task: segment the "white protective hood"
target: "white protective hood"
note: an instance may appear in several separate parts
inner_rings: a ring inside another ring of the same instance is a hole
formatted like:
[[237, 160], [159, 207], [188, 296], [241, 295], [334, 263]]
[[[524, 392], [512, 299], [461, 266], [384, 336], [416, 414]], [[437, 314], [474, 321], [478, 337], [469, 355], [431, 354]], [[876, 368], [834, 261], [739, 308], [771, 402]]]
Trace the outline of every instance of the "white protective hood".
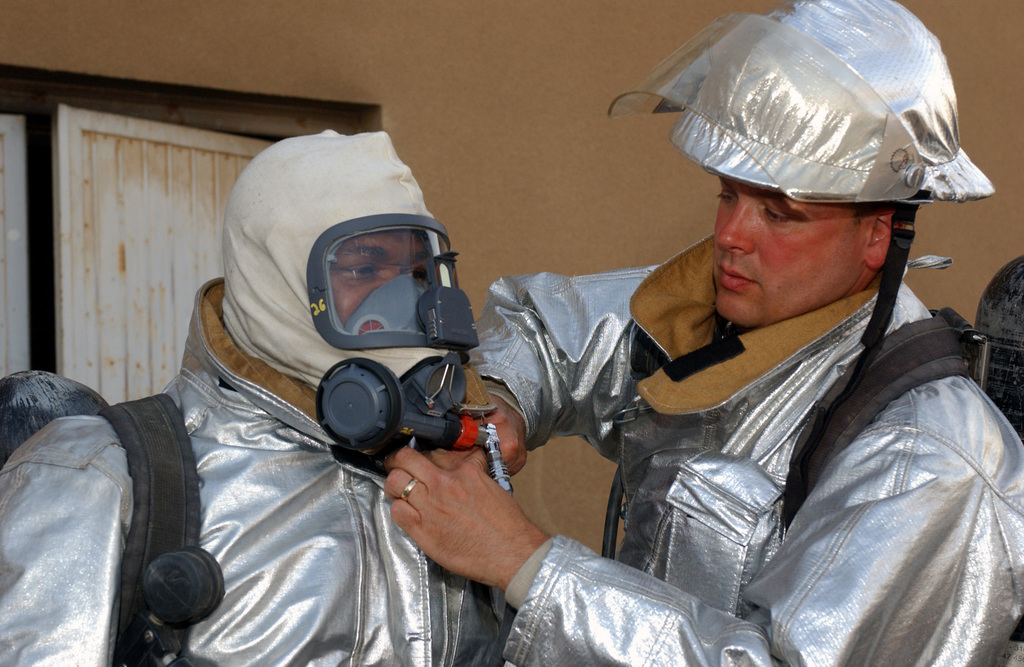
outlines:
[[320, 134], [286, 139], [265, 149], [246, 166], [232, 189], [226, 207], [223, 240], [223, 259], [225, 275], [224, 326], [239, 349], [267, 362], [270, 366], [315, 388], [326, 371], [337, 362], [350, 357], [367, 357], [383, 364], [400, 376], [420, 360], [439, 353], [429, 348], [399, 348], [346, 351], [330, 346], [315, 329], [307, 299], [306, 270], [310, 250], [320, 233], [338, 222], [375, 214], [405, 213], [429, 216], [422, 193], [409, 168], [399, 159], [386, 132], [344, 135], [327, 130]]

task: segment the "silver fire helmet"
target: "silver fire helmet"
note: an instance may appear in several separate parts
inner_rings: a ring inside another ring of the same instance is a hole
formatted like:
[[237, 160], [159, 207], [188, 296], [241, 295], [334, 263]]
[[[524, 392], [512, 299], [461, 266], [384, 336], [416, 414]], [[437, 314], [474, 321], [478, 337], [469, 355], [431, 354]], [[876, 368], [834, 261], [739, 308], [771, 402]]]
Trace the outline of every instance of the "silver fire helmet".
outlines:
[[891, 0], [790, 0], [766, 15], [732, 14], [721, 17], [667, 58], [647, 78], [614, 100], [609, 111], [611, 117], [669, 111], [681, 112], [670, 139], [682, 154], [716, 175], [779, 191], [798, 201], [889, 201], [913, 199], [923, 189], [932, 199], [963, 201], [984, 198], [995, 192], [989, 181], [959, 147], [955, 92], [938, 39], [910, 12]]

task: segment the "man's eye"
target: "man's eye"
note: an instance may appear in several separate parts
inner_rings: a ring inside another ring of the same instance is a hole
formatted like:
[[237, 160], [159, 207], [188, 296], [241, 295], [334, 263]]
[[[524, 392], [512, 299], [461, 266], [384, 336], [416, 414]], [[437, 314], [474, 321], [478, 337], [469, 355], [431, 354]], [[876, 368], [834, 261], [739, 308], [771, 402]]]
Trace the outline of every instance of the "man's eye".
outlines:
[[789, 218], [786, 215], [773, 210], [770, 208], [765, 208], [766, 214], [769, 220], [776, 222], [781, 222], [786, 220]]
[[728, 203], [734, 202], [736, 198], [734, 194], [722, 192], [717, 195], [717, 197], [720, 201]]
[[336, 275], [343, 279], [352, 280], [365, 280], [374, 278], [378, 271], [376, 266], [372, 264], [363, 264], [365, 265], [341, 266], [336, 266], [331, 269], [332, 274]]

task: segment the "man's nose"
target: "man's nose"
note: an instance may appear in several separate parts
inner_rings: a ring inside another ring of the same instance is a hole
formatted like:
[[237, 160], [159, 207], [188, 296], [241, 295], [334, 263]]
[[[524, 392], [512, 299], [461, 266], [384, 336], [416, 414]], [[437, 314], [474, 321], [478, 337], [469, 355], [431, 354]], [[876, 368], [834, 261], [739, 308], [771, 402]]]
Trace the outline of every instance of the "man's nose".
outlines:
[[754, 244], [752, 232], [755, 222], [755, 212], [751, 203], [745, 201], [741, 198], [731, 206], [722, 206], [719, 211], [715, 233], [715, 242], [721, 248], [735, 252], [750, 252], [753, 248]]

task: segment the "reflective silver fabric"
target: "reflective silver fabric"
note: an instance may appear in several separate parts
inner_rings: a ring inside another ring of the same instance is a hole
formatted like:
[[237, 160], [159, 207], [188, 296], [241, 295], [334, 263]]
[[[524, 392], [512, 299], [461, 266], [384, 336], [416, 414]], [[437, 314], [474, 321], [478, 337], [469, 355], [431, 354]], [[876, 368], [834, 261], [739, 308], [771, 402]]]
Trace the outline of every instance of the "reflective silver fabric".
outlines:
[[[548, 274], [503, 279], [493, 286], [479, 325], [482, 343], [475, 360], [482, 375], [501, 380], [519, 399], [527, 419], [530, 446], [538, 446], [551, 434], [581, 434], [606, 456], [621, 462], [628, 503], [625, 540], [614, 563], [569, 540], [557, 538], [517, 615], [504, 657], [515, 665], [624, 664], [665, 665], [882, 664], [991, 665], [1022, 611], [1020, 579], [1024, 570], [1024, 450], [1010, 426], [972, 382], [955, 377], [923, 385], [894, 401], [827, 469], [785, 536], [780, 523], [780, 499], [791, 451], [808, 410], [853, 359], [874, 300], [717, 406], [688, 414], [660, 415], [636, 396], [636, 380], [629, 373], [629, 298], [647, 269], [571, 278]], [[892, 327], [929, 316], [923, 305], [903, 286], [896, 306]]]
[[[490, 590], [445, 572], [427, 559], [391, 520], [381, 478], [335, 462], [316, 423], [274, 395], [229, 373], [210, 353], [193, 320], [182, 372], [166, 390], [181, 407], [196, 455], [201, 482], [202, 520], [201, 545], [215, 556], [225, 572], [226, 597], [212, 616], [189, 630], [184, 654], [197, 665], [479, 665], [500, 661], [499, 619], [494, 610], [505, 603]], [[19, 450], [0, 475], [0, 664], [110, 665], [121, 550], [132, 507], [125, 457], [108, 422], [98, 417], [76, 417], [53, 422]]]
[[914, 15], [892, 0], [792, 0], [782, 3], [766, 15], [732, 14], [719, 18], [656, 67], [647, 78], [616, 98], [609, 111], [611, 116], [668, 111], [682, 112], [670, 136], [677, 150], [712, 173], [767, 188], [778, 189], [794, 199], [826, 201], [879, 201], [912, 198], [921, 188], [930, 191], [934, 199], [963, 201], [991, 196], [993, 185], [962, 151], [959, 142], [955, 91], [939, 41]]

